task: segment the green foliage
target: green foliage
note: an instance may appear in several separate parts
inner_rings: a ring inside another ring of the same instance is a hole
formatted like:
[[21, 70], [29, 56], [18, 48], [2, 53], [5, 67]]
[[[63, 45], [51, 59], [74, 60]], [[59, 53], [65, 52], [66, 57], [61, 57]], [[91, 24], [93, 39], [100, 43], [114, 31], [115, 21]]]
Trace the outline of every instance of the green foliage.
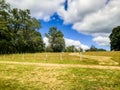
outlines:
[[87, 52], [90, 51], [107, 51], [104, 49], [100, 48], [100, 49], [95, 47], [93, 44], [90, 48], [91, 49], [86, 50]]
[[53, 52], [53, 49], [49, 46], [48, 45], [45, 49], [46, 52]]
[[60, 52], [64, 50], [65, 48], [65, 44], [64, 37], [63, 33], [59, 30], [58, 31], [56, 27], [51, 27], [48, 33], [49, 34], [45, 34], [46, 36], [49, 40], [50, 46], [49, 46], [52, 50], [50, 51], [56, 52]]
[[18, 53], [23, 52], [39, 52], [44, 50], [44, 45], [41, 34], [38, 31], [38, 30], [41, 26], [40, 22], [36, 19], [31, 17], [30, 14], [30, 10], [26, 9], [27, 10], [23, 10], [16, 8], [11, 9], [9, 4], [8, 4], [3, 0], [1, 0], [0, 3], [0, 53], [13, 53], [20, 52]]
[[93, 44], [90, 48], [90, 51], [96, 51], [97, 49]]
[[66, 47], [66, 52], [74, 52], [74, 48], [75, 48], [73, 45], [71, 46]]
[[73, 44], [72, 46], [70, 46], [66, 47], [65, 51], [68, 52], [78, 52], [80, 51], [76, 48], [75, 47]]
[[113, 28], [112, 32], [109, 37], [110, 38], [111, 50], [120, 51], [120, 26], [116, 26], [118, 27]]
[[9, 24], [9, 15], [10, 17], [9, 12], [10, 8], [9, 10], [9, 5], [4, 2], [6, 1], [3, 0], [1, 1], [0, 2], [0, 53], [6, 53], [10, 52], [14, 49], [12, 41], [14, 37], [14, 36], [13, 34], [11, 29], [10, 31], [8, 27], [10, 26], [8, 26]]

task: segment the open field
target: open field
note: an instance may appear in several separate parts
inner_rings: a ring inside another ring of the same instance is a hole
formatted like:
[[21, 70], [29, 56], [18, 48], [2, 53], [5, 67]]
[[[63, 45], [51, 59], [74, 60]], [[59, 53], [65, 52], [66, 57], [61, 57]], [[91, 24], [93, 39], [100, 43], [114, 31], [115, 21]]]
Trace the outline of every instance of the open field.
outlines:
[[113, 51], [111, 52], [96, 52], [98, 53], [92, 52], [85, 52], [84, 55], [88, 55], [97, 56], [102, 56], [111, 57], [111, 59], [119, 63], [120, 66], [120, 51]]
[[0, 90], [120, 90], [120, 71], [119, 62], [120, 52], [96, 52], [98, 53], [92, 52], [85, 52], [87, 53], [83, 53], [82, 58], [81, 60], [80, 57], [78, 53], [62, 53], [62, 56], [61, 53], [47, 53], [46, 57], [46, 53], [26, 54], [22, 54], [2, 55], [0, 57]]
[[0, 86], [1, 90], [120, 90], [120, 70], [116, 70], [94, 69], [87, 68], [73, 67], [59, 67], [45, 66], [27, 65], [4, 64], [0, 64]]
[[86, 52], [82, 54], [82, 58], [80, 58], [80, 54], [78, 53], [43, 53], [27, 54], [14, 54], [4, 55], [0, 55], [0, 61], [9, 61], [24, 62], [34, 62], [39, 63], [37, 62], [42, 63], [50, 63], [65, 64], [84, 64], [99, 65], [108, 65], [113, 66], [111, 65], [115, 66], [118, 65], [116, 66], [120, 65], [120, 52]]
[[48, 54], [44, 53], [37, 53], [33, 54], [17, 54], [3, 55], [0, 56], [0, 61], [9, 61], [24, 62], [34, 62], [39, 63], [37, 62], [42, 63], [50, 63], [65, 64], [98, 64], [98, 62], [99, 61], [85, 58], [82, 58], [82, 60], [80, 60], [80, 56], [72, 55], [69, 54], [71, 53], [46, 53]]

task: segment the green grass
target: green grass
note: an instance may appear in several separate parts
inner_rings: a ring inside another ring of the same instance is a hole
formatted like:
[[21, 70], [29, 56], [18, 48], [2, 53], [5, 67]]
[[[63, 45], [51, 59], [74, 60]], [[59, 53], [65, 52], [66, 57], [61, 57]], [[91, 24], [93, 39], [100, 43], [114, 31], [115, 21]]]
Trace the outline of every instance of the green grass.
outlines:
[[[84, 64], [99, 65], [114, 65], [112, 66], [120, 65], [120, 52], [85, 52], [84, 54], [83, 52], [83, 57], [81, 61], [80, 58], [79, 53], [77, 57], [77, 55], [70, 55], [70, 53], [64, 53], [60, 54], [62, 53], [41, 53], [29, 54], [31, 53], [23, 54], [14, 54], [4, 55], [0, 55], [0, 61], [9, 61], [24, 62], [29, 62], [44, 63], [49, 63], [64, 64]], [[111, 60], [109, 63], [109, 60], [106, 61], [105, 62], [104, 57], [103, 58], [99, 57], [91, 58], [88, 56], [89, 57], [84, 57], [84, 55], [97, 56], [101, 56], [110, 57], [111, 59], [112, 60], [118, 63], [119, 64], [110, 64]], [[98, 61], [101, 59], [104, 64], [99, 64], [102, 62]], [[46, 54], [47, 54], [47, 58], [46, 55]], [[62, 54], [62, 58], [61, 57]]]
[[62, 68], [63, 67], [43, 67], [32, 65], [12, 65], [0, 64], [0, 90], [120, 90], [120, 71], [114, 70], [110, 70], [92, 69], [74, 68], [70, 68], [66, 67]]
[[0, 61], [9, 61], [24, 62], [34, 62], [39, 63], [37, 62], [42, 63], [49, 63], [64, 64], [94, 64], [98, 65], [98, 61], [86, 58], [82, 58], [82, 59], [81, 61], [79, 56], [68, 55], [71, 53], [62, 53], [62, 59], [61, 57], [61, 53], [47, 53], [47, 57], [46, 58], [46, 53], [42, 53], [30, 54], [26, 53], [28, 54], [17, 54], [3, 55], [0, 56]]
[[84, 55], [88, 55], [99, 56], [106, 56], [111, 57], [111, 59], [119, 63], [120, 66], [120, 51], [114, 51], [108, 52], [110, 51], [106, 52], [85, 52]]
[[[25, 65], [19, 64], [6, 64], [0, 63], [0, 90], [120, 90], [120, 70], [103, 69], [94, 69], [86, 68], [74, 67], [50, 66], [45, 66], [33, 64], [29, 65], [30, 64]], [[38, 53], [34, 54], [16, 54], [4, 55], [0, 55], [0, 61], [22, 62], [46, 63], [50, 63], [55, 64], [53, 63], [60, 64], [77, 64], [94, 65], [98, 65], [99, 67], [99, 61], [92, 59], [91, 59], [88, 57], [83, 57], [81, 61], [80, 58], [81, 57], [74, 55], [68, 55], [71, 53], [63, 53], [62, 56], [62, 60], [60, 57], [61, 54], [59, 53], [47, 53], [47, 60], [46, 57], [46, 53]], [[117, 61], [120, 65], [120, 52], [86, 52], [82, 54], [84, 55], [93, 56], [101, 56], [110, 57], [113, 59], [111, 60]]]

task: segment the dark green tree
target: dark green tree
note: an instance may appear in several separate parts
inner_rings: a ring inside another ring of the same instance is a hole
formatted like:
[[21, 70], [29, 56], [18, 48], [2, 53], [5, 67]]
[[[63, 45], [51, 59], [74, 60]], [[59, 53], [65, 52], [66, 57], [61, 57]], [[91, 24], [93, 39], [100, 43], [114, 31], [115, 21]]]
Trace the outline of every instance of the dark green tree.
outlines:
[[46, 52], [53, 52], [53, 49], [49, 46], [48, 45], [45, 49]]
[[93, 45], [91, 45], [90, 49], [86, 50], [87, 51], [97, 51], [97, 48]]
[[49, 47], [55, 52], [62, 52], [65, 48], [65, 44], [64, 37], [63, 33], [59, 30], [58, 31], [56, 27], [51, 27], [49, 30], [48, 34], [45, 34], [46, 36], [49, 40], [50, 47], [49, 45]]
[[77, 48], [73, 45], [66, 47], [65, 50], [67, 52], [78, 52], [82, 51], [82, 48]]
[[0, 53], [8, 53], [13, 51], [14, 50], [13, 47], [14, 49], [12, 41], [13, 40], [13, 36], [14, 36], [12, 32], [12, 30], [9, 30], [9, 26], [10, 14], [9, 15], [10, 8], [9, 4], [8, 4], [3, 0], [1, 0], [0, 3]]
[[15, 34], [15, 42], [16, 42], [15, 46], [19, 52], [36, 52], [43, 51], [44, 47], [44, 45], [41, 34], [38, 32], [38, 31], [41, 26], [40, 22], [36, 19], [35, 18], [31, 18], [29, 14], [30, 14], [30, 11], [28, 10], [22, 10], [14, 9], [12, 10], [18, 14], [15, 14], [13, 13], [14, 20], [12, 24], [13, 24], [13, 27], [12, 27]]
[[88, 52], [89, 51], [96, 51], [94, 52], [103, 51], [107, 51], [105, 49], [101, 48], [97, 48], [93, 45], [91, 45], [90, 49], [85, 50]]
[[6, 3], [5, 0], [0, 0], [0, 53], [8, 53], [23, 52], [21, 53], [28, 52], [39, 52], [44, 50], [44, 45], [41, 34], [38, 32], [40, 31], [38, 31], [41, 26], [40, 22], [36, 19], [31, 17], [30, 14], [30, 10], [26, 9], [27, 10], [23, 10], [15, 8], [11, 9], [9, 4]]
[[97, 51], [97, 49], [93, 44], [90, 48], [90, 51]]
[[66, 52], [74, 52], [75, 50], [75, 46], [74, 45], [66, 47]]
[[118, 27], [113, 28], [112, 32], [109, 37], [110, 39], [111, 50], [120, 51], [120, 26], [116, 26]]

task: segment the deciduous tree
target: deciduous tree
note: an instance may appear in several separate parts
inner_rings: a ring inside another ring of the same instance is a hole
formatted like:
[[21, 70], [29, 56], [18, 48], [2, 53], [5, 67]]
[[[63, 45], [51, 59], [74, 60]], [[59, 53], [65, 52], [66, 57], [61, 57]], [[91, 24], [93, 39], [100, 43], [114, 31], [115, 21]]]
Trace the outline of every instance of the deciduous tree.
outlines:
[[65, 48], [65, 44], [64, 37], [63, 33], [59, 30], [58, 31], [56, 27], [51, 27], [49, 30], [48, 34], [45, 34], [48, 39], [49, 39], [50, 47], [54, 52], [62, 52]]
[[118, 27], [113, 28], [112, 32], [109, 37], [110, 39], [111, 50], [120, 51], [120, 26], [116, 26]]

